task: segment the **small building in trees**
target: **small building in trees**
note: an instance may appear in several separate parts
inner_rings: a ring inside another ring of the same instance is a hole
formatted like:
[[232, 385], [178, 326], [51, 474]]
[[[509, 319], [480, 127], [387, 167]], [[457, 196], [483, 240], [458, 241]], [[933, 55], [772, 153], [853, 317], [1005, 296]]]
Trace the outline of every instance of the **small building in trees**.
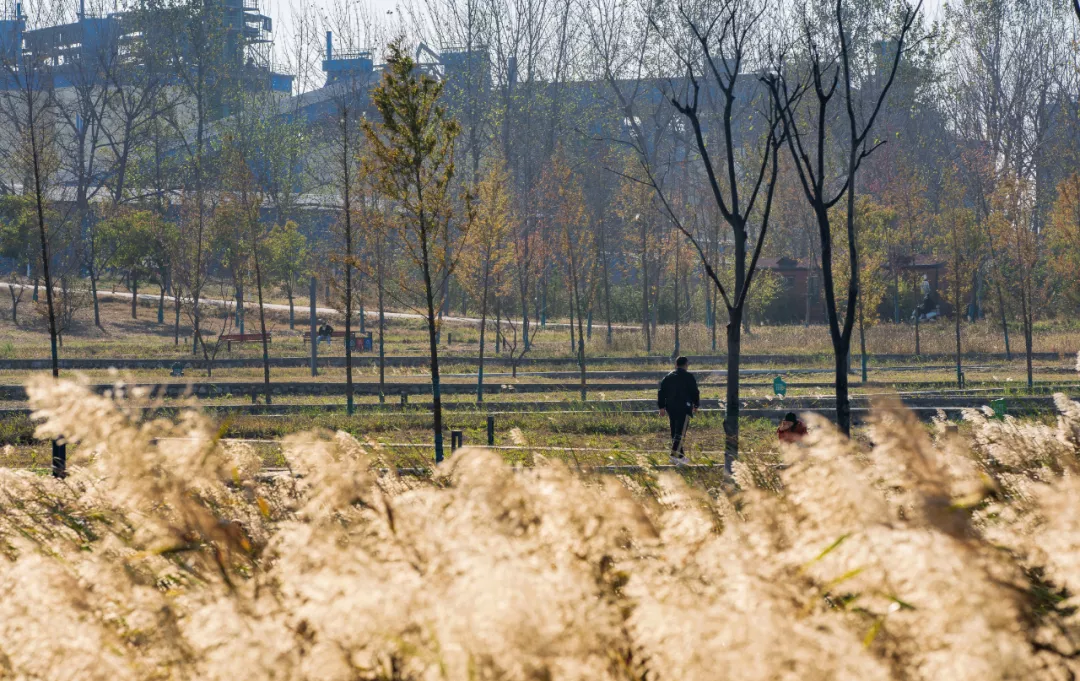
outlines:
[[[821, 270], [816, 265], [812, 267], [809, 260], [786, 257], [762, 257], [759, 261], [759, 268], [773, 273], [779, 277], [782, 283], [780, 294], [770, 302], [760, 318], [768, 323], [783, 324], [807, 323], [812, 324], [824, 324], [826, 320], [821, 281]], [[910, 285], [901, 284], [901, 298], [902, 320], [907, 321], [913, 309], [921, 300], [918, 284], [925, 274], [929, 286], [932, 305], [938, 308], [942, 315], [951, 315], [952, 307], [942, 296], [946, 273], [946, 263], [934, 255], [918, 255], [901, 259], [901, 281], [915, 284], [913, 294]], [[880, 319], [893, 319], [893, 291], [891, 286], [877, 309]]]

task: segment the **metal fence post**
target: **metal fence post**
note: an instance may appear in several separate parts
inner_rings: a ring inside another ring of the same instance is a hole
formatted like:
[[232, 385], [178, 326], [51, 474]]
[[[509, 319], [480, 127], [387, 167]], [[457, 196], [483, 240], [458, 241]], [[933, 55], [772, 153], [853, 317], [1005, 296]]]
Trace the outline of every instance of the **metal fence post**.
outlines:
[[488, 446], [495, 446], [495, 416], [490, 413], [487, 417], [487, 442]]
[[400, 396], [400, 405], [403, 409], [408, 406], [408, 393], [402, 392]]
[[451, 454], [457, 449], [463, 446], [463, 431], [459, 430], [451, 430]]
[[66, 478], [66, 442], [62, 442], [60, 438], [52, 440], [52, 475], [56, 478]]

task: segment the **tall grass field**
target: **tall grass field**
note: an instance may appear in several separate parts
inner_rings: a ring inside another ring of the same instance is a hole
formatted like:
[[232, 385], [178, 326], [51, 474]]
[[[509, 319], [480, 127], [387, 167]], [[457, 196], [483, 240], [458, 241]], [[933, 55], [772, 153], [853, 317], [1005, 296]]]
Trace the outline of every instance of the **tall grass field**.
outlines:
[[929, 430], [904, 411], [881, 409], [869, 431], [870, 444], [854, 444], [814, 421], [809, 439], [782, 451], [783, 466], [739, 463], [734, 479], [706, 489], [669, 473], [646, 479], [588, 476], [552, 460], [515, 470], [484, 449], [461, 449], [429, 478], [395, 476], [377, 447], [343, 432], [318, 431], [288, 436], [282, 445], [287, 474], [267, 475], [255, 450], [223, 443], [210, 420], [193, 411], [174, 421], [138, 422], [121, 402], [91, 394], [77, 384], [40, 378], [29, 383], [40, 438], [62, 435], [78, 444], [69, 477], [61, 481], [24, 470], [0, 468], [0, 678], [100, 681], [160, 679], [329, 681], [462, 679], [859, 680], [1069, 679], [1080, 670], [1080, 625], [1075, 594], [1080, 586], [1080, 405], [1059, 398], [1057, 423], [998, 420], [973, 410], [961, 437], [941, 423]]

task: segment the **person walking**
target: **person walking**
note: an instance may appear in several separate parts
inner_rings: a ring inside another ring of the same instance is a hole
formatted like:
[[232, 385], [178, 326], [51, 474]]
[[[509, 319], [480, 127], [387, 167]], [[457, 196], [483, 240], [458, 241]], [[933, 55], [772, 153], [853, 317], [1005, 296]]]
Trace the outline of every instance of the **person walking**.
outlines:
[[696, 379], [688, 370], [688, 358], [680, 355], [676, 361], [676, 368], [661, 381], [658, 393], [657, 403], [660, 416], [668, 416], [671, 436], [671, 462], [675, 465], [685, 465], [688, 461], [684, 451], [684, 441], [690, 418], [696, 413], [700, 405], [700, 395]]

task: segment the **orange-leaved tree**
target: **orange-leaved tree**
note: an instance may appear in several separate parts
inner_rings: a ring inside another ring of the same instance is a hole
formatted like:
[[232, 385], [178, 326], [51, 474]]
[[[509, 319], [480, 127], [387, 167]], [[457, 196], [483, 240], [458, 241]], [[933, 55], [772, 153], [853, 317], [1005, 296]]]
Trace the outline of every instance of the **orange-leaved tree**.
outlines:
[[508, 178], [503, 161], [497, 158], [492, 161], [483, 178], [476, 187], [476, 200], [472, 204], [471, 223], [465, 248], [460, 254], [458, 279], [472, 298], [480, 301], [480, 328], [477, 385], [477, 402], [483, 402], [483, 382], [487, 324], [493, 299], [498, 293], [496, 284], [512, 263], [513, 255], [512, 239], [513, 219], [508, 190]]
[[1080, 269], [1080, 174], [1074, 174], [1059, 184], [1057, 197], [1054, 203], [1049, 222], [1048, 236], [1050, 268], [1062, 288], [1060, 292], [1069, 302], [1074, 311], [1080, 304], [1080, 277], [1076, 277]]

